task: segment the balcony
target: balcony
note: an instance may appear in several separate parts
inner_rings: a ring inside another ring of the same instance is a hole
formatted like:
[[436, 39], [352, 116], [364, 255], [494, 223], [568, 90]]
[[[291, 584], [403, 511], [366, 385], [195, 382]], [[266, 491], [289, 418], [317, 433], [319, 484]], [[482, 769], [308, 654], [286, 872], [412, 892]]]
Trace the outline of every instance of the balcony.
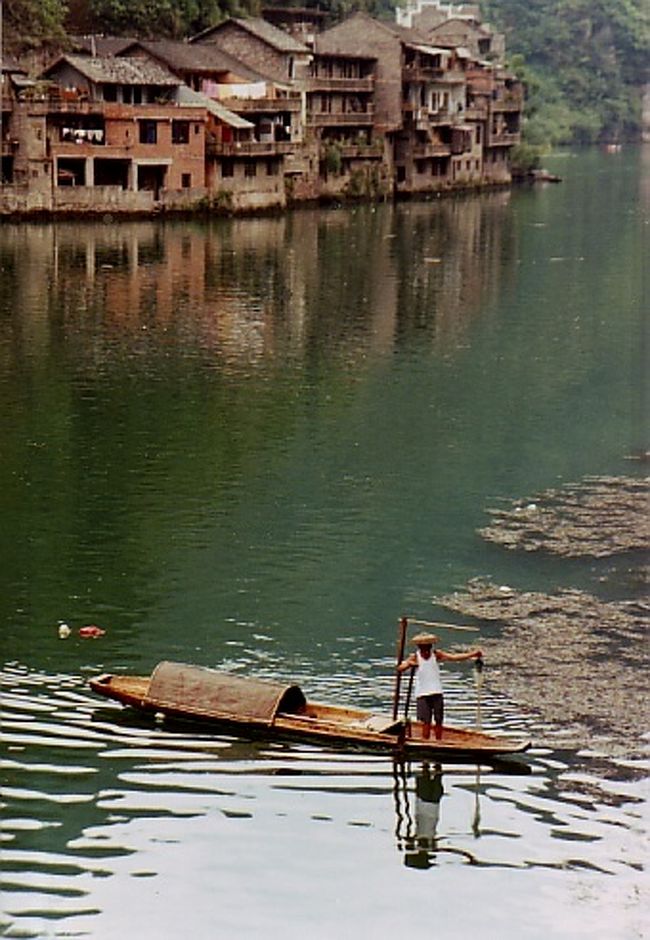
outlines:
[[491, 108], [493, 112], [519, 111], [523, 109], [523, 92], [511, 92], [503, 94], [496, 99], [491, 101]]
[[373, 124], [373, 109], [369, 108], [364, 112], [310, 112], [307, 117], [307, 126], [312, 127], [351, 126], [368, 126]]
[[308, 92], [341, 92], [353, 94], [372, 93], [375, 81], [371, 78], [350, 78], [340, 77], [310, 76], [306, 82], [306, 88]]
[[271, 113], [275, 114], [282, 113], [299, 113], [301, 109], [301, 100], [300, 96], [283, 98], [279, 97], [245, 98], [221, 98], [216, 100], [219, 104], [236, 113]]
[[466, 108], [464, 114], [465, 119], [471, 121], [482, 121], [487, 120], [488, 114], [488, 110], [487, 106], [480, 106], [475, 105]]
[[20, 145], [19, 139], [9, 138], [11, 139], [3, 139], [0, 143], [0, 156], [12, 156], [16, 154]]
[[412, 155], [414, 159], [419, 159], [435, 157], [446, 157], [450, 156], [451, 152], [450, 146], [437, 142], [429, 142], [425, 143], [417, 143], [412, 146]]
[[341, 157], [348, 159], [363, 159], [368, 160], [377, 159], [381, 159], [383, 155], [383, 149], [381, 145], [371, 144], [362, 145], [354, 144], [344, 144], [340, 146]]
[[292, 154], [301, 144], [288, 141], [271, 141], [267, 142], [257, 141], [241, 141], [227, 142], [207, 141], [206, 146], [206, 155], [211, 156], [240, 157], [255, 156], [274, 156]]
[[441, 67], [426, 67], [419, 65], [404, 65], [402, 68], [402, 79], [406, 81], [417, 82], [429, 82], [433, 80], [440, 80], [446, 71]]
[[426, 68], [410, 66], [404, 66], [402, 69], [402, 81], [404, 82], [443, 85], [450, 85], [465, 84], [467, 79], [465, 72], [458, 70], [446, 70], [442, 68]]
[[493, 132], [487, 132], [486, 146], [513, 146], [519, 144], [521, 139], [521, 135], [519, 131], [504, 131], [499, 133]]
[[115, 157], [129, 159], [133, 156], [133, 144], [113, 145], [97, 144], [89, 141], [79, 142], [61, 141], [55, 140], [48, 143], [48, 151], [52, 156], [73, 158], [77, 157], [82, 158], [92, 157], [107, 158]]

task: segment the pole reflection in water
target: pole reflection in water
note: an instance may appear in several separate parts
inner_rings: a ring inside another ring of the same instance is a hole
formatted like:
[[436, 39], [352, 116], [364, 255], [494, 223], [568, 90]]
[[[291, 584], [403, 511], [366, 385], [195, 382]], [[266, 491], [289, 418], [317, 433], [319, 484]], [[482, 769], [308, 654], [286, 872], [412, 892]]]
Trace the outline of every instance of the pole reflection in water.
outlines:
[[[414, 787], [409, 787], [410, 768], [403, 764], [394, 764], [394, 791], [396, 818], [396, 838], [398, 850], [404, 853], [404, 863], [407, 868], [427, 869], [435, 866], [438, 853], [455, 854], [471, 864], [477, 864], [477, 858], [468, 851], [447, 844], [446, 836], [438, 833], [442, 798], [445, 794], [442, 765], [437, 763], [432, 766], [427, 762], [423, 762], [419, 770], [413, 775]], [[476, 838], [480, 835], [478, 823], [479, 817], [478, 785], [480, 771], [477, 766], [476, 808], [472, 829]]]

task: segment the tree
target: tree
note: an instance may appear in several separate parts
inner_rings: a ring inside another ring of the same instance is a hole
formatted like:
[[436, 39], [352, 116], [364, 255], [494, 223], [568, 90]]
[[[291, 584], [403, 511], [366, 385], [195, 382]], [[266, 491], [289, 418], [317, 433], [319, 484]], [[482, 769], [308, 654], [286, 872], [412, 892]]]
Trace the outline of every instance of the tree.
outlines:
[[67, 12], [66, 3], [61, 0], [4, 0], [4, 27], [6, 48], [19, 52], [65, 42], [66, 37], [64, 23]]

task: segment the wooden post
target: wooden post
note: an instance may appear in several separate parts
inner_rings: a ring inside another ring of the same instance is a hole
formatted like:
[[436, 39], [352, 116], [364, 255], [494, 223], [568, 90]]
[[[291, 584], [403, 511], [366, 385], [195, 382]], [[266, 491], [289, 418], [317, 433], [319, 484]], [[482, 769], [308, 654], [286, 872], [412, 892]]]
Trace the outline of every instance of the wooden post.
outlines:
[[[406, 617], [401, 617], [399, 623], [397, 649], [397, 661], [396, 666], [403, 662], [406, 643], [406, 637], [408, 625], [408, 621]], [[401, 682], [401, 673], [396, 670], [393, 708], [393, 712], [392, 716], [394, 721], [398, 719]]]
[[409, 680], [408, 684], [404, 710], [404, 720], [408, 725], [408, 713], [410, 705], [412, 693], [415, 671], [415, 667], [412, 666], [409, 671]]

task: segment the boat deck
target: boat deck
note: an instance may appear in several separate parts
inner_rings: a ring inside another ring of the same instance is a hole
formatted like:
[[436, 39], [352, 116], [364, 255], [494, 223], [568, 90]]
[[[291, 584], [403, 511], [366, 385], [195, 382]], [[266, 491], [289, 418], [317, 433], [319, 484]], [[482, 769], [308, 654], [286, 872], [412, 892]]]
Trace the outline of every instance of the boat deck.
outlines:
[[239, 716], [231, 712], [215, 713], [213, 701], [211, 711], [203, 711], [196, 701], [163, 701], [150, 698], [150, 677], [104, 675], [90, 681], [93, 690], [103, 696], [142, 710], [185, 720], [208, 722], [214, 726], [219, 724], [228, 729], [301, 739], [319, 742], [405, 752], [424, 756], [431, 752], [481, 756], [514, 753], [526, 750], [530, 742], [486, 733], [477, 729], [444, 727], [440, 736], [424, 738], [422, 722], [414, 721], [405, 722], [365, 710], [302, 700], [303, 704], [291, 711], [279, 711], [269, 717]]

